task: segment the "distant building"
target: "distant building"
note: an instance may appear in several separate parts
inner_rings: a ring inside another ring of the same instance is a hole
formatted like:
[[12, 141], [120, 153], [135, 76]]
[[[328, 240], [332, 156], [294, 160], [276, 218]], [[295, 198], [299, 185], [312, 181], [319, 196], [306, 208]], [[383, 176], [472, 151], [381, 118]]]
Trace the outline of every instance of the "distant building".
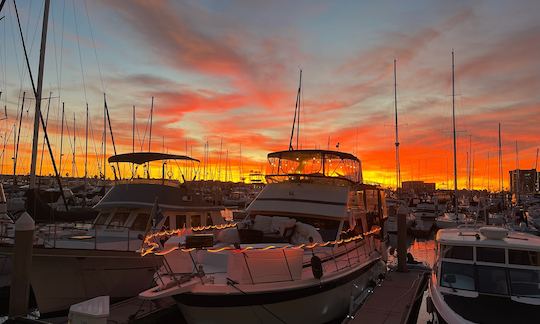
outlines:
[[539, 174], [536, 169], [524, 170], [518, 169], [509, 171], [510, 181], [510, 191], [513, 193], [527, 194], [531, 194], [538, 191], [538, 182]]
[[430, 193], [434, 192], [436, 188], [436, 184], [434, 183], [427, 183], [423, 181], [403, 181], [402, 184], [402, 189], [403, 191], [417, 194]]

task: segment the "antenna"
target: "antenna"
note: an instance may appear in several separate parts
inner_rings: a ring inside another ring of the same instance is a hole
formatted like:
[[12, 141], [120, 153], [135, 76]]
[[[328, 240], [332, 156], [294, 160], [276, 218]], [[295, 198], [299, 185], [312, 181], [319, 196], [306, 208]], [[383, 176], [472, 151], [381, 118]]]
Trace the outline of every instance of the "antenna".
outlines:
[[[299, 128], [299, 123], [300, 115], [299, 117], [300, 111], [300, 99], [301, 87], [302, 71], [300, 68], [300, 77], [299, 86], [296, 99], [294, 115], [289, 145], [289, 150], [293, 150], [294, 149], [292, 144], [293, 142], [295, 127], [295, 126], [298, 122], [298, 126], [297, 128]], [[298, 149], [299, 130], [297, 129], [297, 148]], [[298, 116], [298, 121], [297, 118], [297, 114]]]

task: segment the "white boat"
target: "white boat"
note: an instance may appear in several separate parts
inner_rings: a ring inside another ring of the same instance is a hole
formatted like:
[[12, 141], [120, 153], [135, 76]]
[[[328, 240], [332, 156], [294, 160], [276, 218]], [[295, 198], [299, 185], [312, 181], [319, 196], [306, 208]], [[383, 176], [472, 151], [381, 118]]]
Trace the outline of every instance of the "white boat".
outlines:
[[416, 219], [429, 219], [434, 220], [437, 216], [437, 206], [434, 202], [430, 201], [423, 201], [419, 203], [418, 203], [414, 209], [414, 215]]
[[452, 212], [446, 212], [442, 215], [437, 217], [435, 221], [436, 227], [440, 229], [450, 228], [454, 228], [463, 225], [467, 225], [474, 224], [474, 220], [468, 217], [463, 213], [457, 213], [457, 215]]
[[[113, 302], [135, 296], [142, 291], [152, 286], [155, 269], [162, 265], [162, 257], [153, 255], [143, 259], [138, 251], [141, 247], [143, 237], [152, 228], [175, 228], [192, 227], [219, 224], [225, 222], [221, 216], [222, 206], [209, 204], [187, 184], [165, 179], [134, 178], [129, 180], [118, 180], [94, 208], [100, 212], [91, 225], [74, 227], [73, 224], [56, 224], [41, 226], [36, 229], [36, 244], [33, 249], [32, 263], [30, 280], [40, 313], [45, 316], [51, 316], [65, 311], [73, 304], [102, 295], [109, 295]], [[198, 161], [184, 156], [142, 152], [109, 157], [110, 162], [127, 162], [139, 164], [148, 163], [152, 161], [181, 160]], [[13, 245], [0, 245], [0, 254], [11, 255]]]
[[[140, 298], [153, 300], [173, 296], [188, 323], [323, 323], [345, 318], [349, 309], [350, 301], [365, 292], [369, 282], [385, 272], [385, 249], [380, 227], [385, 219], [384, 192], [379, 187], [362, 184], [360, 161], [353, 155], [341, 152], [318, 150], [291, 150], [268, 154], [271, 172], [266, 176], [268, 184], [248, 207], [249, 217], [235, 228], [223, 229], [217, 236], [217, 243], [212, 244], [212, 236], [173, 235], [160, 249], [154, 250], [158, 244], [148, 245], [153, 253], [164, 254], [170, 269], [160, 271], [160, 285], [139, 294]], [[210, 239], [209, 245], [193, 246], [189, 242], [201, 238]], [[158, 233], [151, 237], [159, 239], [168, 233]]]
[[523, 323], [534, 322], [540, 313], [540, 237], [496, 227], [444, 229], [437, 232], [436, 241], [437, 260], [432, 272], [429, 288], [428, 310], [434, 315], [435, 323]]

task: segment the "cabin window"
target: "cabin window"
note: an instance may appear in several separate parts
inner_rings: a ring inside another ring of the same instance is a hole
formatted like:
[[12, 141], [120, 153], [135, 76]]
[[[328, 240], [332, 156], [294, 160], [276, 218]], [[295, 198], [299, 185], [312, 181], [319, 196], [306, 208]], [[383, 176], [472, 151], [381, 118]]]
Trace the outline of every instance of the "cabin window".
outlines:
[[377, 190], [365, 190], [367, 210], [367, 212], [378, 212], [378, 199], [379, 199]]
[[536, 266], [540, 266], [540, 252], [534, 251], [516, 250], [508, 249], [509, 257], [509, 264], [523, 265]]
[[206, 226], [214, 225], [213, 222], [211, 213], [207, 213], [206, 218]]
[[504, 295], [508, 295], [508, 289], [506, 277], [506, 269], [504, 268], [484, 266], [476, 266], [478, 274], [477, 276], [478, 280], [478, 291], [481, 293]]
[[459, 246], [441, 245], [442, 249], [442, 254], [443, 258], [447, 258], [463, 260], [473, 260], [473, 247], [469, 246]]
[[176, 223], [176, 228], [182, 228], [186, 227], [186, 215], [176, 215], [176, 219], [175, 217]]
[[489, 262], [496, 263], [505, 263], [505, 250], [500, 248], [482, 247], [477, 247], [476, 250], [476, 257], [477, 261]]
[[108, 227], [124, 227], [125, 224], [129, 216], [129, 212], [119, 212], [115, 213], [108, 225]]
[[146, 213], [139, 213], [135, 219], [131, 227], [131, 230], [140, 231], [145, 231], [149, 222], [149, 219], [150, 215]]
[[442, 262], [441, 273], [441, 279], [440, 284], [444, 287], [475, 291], [475, 275], [474, 266], [471, 264], [466, 264], [446, 262]]
[[364, 201], [364, 195], [363, 191], [357, 191], [357, 203], [360, 210], [365, 210]]
[[100, 213], [96, 220], [94, 224], [97, 225], [104, 225], [109, 217], [110, 213]]
[[508, 269], [510, 278], [511, 288], [512, 295], [526, 297], [531, 297], [540, 298], [540, 270], [518, 269], [513, 269]]
[[201, 226], [201, 216], [199, 215], [192, 215], [191, 218], [191, 227], [197, 227]]
[[307, 218], [294, 216], [295, 219], [300, 222], [311, 225], [316, 228], [321, 235], [323, 241], [332, 241], [336, 239], [340, 221], [336, 220], [331, 220], [312, 218]]

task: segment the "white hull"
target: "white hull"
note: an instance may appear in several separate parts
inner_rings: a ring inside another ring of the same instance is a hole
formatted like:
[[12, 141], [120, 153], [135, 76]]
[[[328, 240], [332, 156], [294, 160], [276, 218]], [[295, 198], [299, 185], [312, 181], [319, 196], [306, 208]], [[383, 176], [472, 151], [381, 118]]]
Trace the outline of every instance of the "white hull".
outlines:
[[[378, 275], [385, 272], [385, 264], [381, 261], [376, 261], [367, 269], [356, 268], [352, 273], [358, 273], [358, 275], [342, 282], [339, 277], [334, 280], [334, 284], [327, 282], [309, 289], [303, 288], [286, 291], [263, 294], [255, 294], [251, 296], [240, 296], [240, 303], [245, 303], [247, 299], [250, 305], [233, 305], [237, 296], [224, 294], [218, 297], [212, 296], [201, 303], [205, 306], [189, 305], [182, 302], [182, 297], [176, 298], [183, 315], [188, 323], [233, 323], [237, 324], [250, 323], [325, 323], [333, 320], [342, 319], [348, 314], [351, 296], [357, 297], [366, 287], [371, 279], [376, 280]], [[272, 303], [268, 302], [261, 304], [257, 300], [265, 301], [276, 297], [285, 300]], [[209, 305], [215, 300], [222, 305]], [[327, 285], [336, 286], [327, 290]], [[287, 295], [296, 297], [287, 300]]]
[[140, 256], [137, 252], [129, 251], [110, 251], [88, 250], [62, 249], [34, 248], [31, 272], [31, 285], [34, 292], [40, 314], [47, 314], [66, 311], [73, 304], [99, 296], [106, 295], [110, 296], [112, 300], [118, 300], [136, 296], [139, 292], [152, 286], [155, 269], [161, 264], [161, 258], [153, 256], [149, 258]]

